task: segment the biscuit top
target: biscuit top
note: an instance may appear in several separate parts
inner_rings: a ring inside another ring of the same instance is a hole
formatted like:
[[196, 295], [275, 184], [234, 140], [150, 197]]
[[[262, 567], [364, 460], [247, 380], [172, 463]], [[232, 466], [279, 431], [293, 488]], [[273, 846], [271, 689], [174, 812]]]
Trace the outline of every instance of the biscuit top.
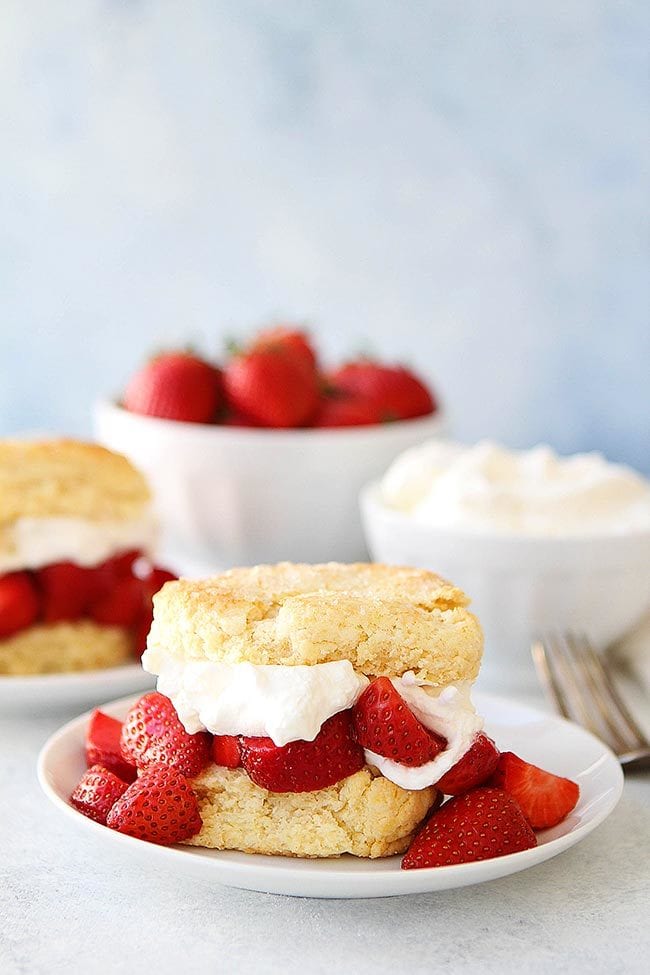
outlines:
[[43, 518], [70, 517], [101, 521], [105, 520], [116, 521], [139, 519], [146, 511], [150, 497], [145, 479], [125, 457], [98, 445], [65, 439], [44, 441], [16, 440], [0, 440], [0, 530], [20, 518]]
[[462, 591], [430, 571], [374, 564], [337, 564], [310, 565], [284, 563], [233, 569], [207, 580], [183, 579], [166, 584], [154, 599], [154, 621], [147, 644], [151, 658], [204, 659], [233, 663], [296, 665], [349, 660], [356, 670], [369, 676], [386, 675], [397, 676], [412, 669], [417, 677], [437, 685], [476, 679], [482, 652], [482, 633], [476, 618], [467, 610], [468, 600]]

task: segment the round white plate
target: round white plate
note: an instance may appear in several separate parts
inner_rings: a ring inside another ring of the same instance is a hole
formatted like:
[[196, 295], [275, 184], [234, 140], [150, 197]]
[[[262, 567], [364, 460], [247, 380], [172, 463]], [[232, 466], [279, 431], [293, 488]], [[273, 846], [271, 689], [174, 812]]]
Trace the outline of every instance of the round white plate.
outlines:
[[4, 713], [37, 709], [39, 713], [93, 705], [129, 693], [154, 688], [155, 678], [145, 672], [138, 662], [122, 666], [91, 671], [27, 676], [0, 676], [0, 710]]
[[[93, 834], [98, 842], [99, 863], [119, 854], [189, 877], [240, 888], [287, 895], [336, 898], [377, 897], [442, 890], [484, 882], [531, 867], [560, 853], [587, 836], [614, 808], [622, 792], [623, 776], [616, 758], [600, 741], [576, 725], [506, 699], [476, 693], [476, 706], [486, 718], [486, 728], [502, 750], [513, 750], [529, 761], [578, 781], [581, 791], [580, 803], [563, 824], [538, 834], [538, 848], [476, 863], [408, 871], [400, 870], [400, 857], [375, 860], [360, 859], [350, 856], [319, 860], [298, 859], [223, 852], [181, 846], [166, 848], [134, 839], [99, 825], [79, 813], [68, 803], [68, 797], [84, 770], [84, 730], [88, 715], [84, 715], [65, 725], [48, 740], [39, 755], [38, 772], [40, 784], [50, 800], [73, 819], [77, 826]], [[132, 697], [104, 707], [108, 713], [123, 719]]]

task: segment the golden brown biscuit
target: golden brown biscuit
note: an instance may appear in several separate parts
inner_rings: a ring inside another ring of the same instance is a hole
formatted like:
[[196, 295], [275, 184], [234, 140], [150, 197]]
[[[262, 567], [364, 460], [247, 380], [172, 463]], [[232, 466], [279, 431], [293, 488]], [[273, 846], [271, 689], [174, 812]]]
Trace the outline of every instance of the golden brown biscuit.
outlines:
[[74, 622], [63, 622], [29, 627], [4, 640], [0, 640], [0, 675], [30, 675], [92, 670], [117, 666], [134, 661], [133, 652], [133, 637], [129, 631], [120, 627], [102, 626], [87, 619]]
[[339, 564], [307, 565], [283, 563], [276, 565], [234, 569], [207, 580], [183, 580], [167, 583], [154, 598], [154, 620], [147, 647], [179, 659], [207, 659], [233, 663], [301, 665], [348, 659], [356, 670], [370, 676], [383, 675], [398, 676], [411, 669], [420, 678], [439, 685], [477, 678], [482, 651], [482, 631], [475, 617], [467, 609], [468, 599], [461, 590], [427, 570], [372, 564]]
[[204, 827], [187, 844], [220, 849], [235, 849], [243, 852], [302, 857], [331, 857], [349, 853], [358, 856], [376, 858], [403, 852], [407, 847], [413, 833], [426, 815], [436, 796], [435, 788], [413, 791], [403, 790], [386, 779], [376, 775], [367, 767], [334, 785], [316, 792], [298, 793], [271, 793], [253, 783], [245, 772], [211, 765], [191, 782], [198, 799]]
[[47, 441], [0, 440], [0, 531], [19, 518], [40, 518], [69, 517], [95, 520], [134, 520], [143, 516], [151, 499], [145, 479], [125, 457], [94, 444], [63, 439]]

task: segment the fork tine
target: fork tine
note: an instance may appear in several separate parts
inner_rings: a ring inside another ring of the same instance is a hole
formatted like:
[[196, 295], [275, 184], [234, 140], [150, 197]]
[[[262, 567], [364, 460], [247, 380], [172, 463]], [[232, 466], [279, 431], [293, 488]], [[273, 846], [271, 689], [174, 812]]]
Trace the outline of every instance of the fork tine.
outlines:
[[533, 642], [531, 649], [533, 659], [539, 679], [548, 697], [563, 717], [570, 719], [571, 715], [561, 686], [553, 669], [550, 664], [548, 647], [545, 641], [538, 639]]
[[563, 705], [560, 709], [564, 716], [580, 724], [608, 743], [617, 754], [628, 750], [628, 744], [620, 735], [616, 726], [612, 727], [607, 720], [600, 703], [594, 702], [594, 694], [586, 684], [584, 676], [564, 635], [558, 634], [547, 634], [542, 642], [544, 647], [556, 699], [563, 700]]
[[575, 659], [580, 659], [591, 686], [603, 704], [604, 712], [618, 728], [626, 742], [628, 751], [634, 751], [648, 747], [648, 741], [620, 696], [600, 657], [584, 634], [569, 634], [569, 642], [574, 648]]

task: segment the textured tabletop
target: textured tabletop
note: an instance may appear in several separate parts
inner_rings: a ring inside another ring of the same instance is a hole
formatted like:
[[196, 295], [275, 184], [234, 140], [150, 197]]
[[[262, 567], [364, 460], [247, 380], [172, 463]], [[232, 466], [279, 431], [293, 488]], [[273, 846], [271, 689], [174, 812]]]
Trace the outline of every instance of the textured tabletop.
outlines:
[[148, 972], [190, 975], [194, 972], [262, 973], [409, 972], [484, 973], [632, 973], [644, 971], [649, 949], [650, 867], [647, 849], [650, 836], [650, 776], [627, 780], [622, 801], [609, 819], [587, 839], [561, 856], [530, 870], [488, 884], [441, 893], [375, 900], [338, 901], [288, 898], [205, 885], [125, 862], [121, 857], [107, 859], [106, 851], [46, 801], [35, 778], [37, 751], [50, 732], [73, 715], [62, 714], [38, 718], [0, 718], [0, 826], [5, 847], [0, 862], [0, 970], [5, 973]]

